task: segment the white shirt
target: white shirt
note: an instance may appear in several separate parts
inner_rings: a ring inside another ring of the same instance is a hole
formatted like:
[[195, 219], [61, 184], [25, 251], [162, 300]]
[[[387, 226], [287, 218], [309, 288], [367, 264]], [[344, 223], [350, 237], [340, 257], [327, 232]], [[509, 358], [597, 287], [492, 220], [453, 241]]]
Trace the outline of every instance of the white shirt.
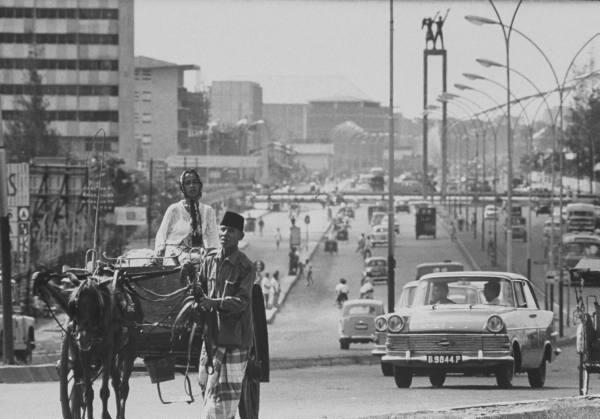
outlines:
[[[185, 199], [168, 206], [155, 238], [155, 254], [165, 249], [165, 256], [176, 254], [176, 247], [192, 234], [191, 222], [191, 217], [189, 213], [185, 208]], [[215, 248], [219, 247], [219, 242], [217, 230], [216, 215], [214, 209], [210, 206], [199, 202], [198, 207], [200, 214], [202, 225], [202, 235], [203, 243], [205, 248]]]
[[337, 295], [341, 294], [342, 293], [348, 294], [349, 290], [348, 286], [346, 284], [338, 283], [336, 286], [335, 290]]

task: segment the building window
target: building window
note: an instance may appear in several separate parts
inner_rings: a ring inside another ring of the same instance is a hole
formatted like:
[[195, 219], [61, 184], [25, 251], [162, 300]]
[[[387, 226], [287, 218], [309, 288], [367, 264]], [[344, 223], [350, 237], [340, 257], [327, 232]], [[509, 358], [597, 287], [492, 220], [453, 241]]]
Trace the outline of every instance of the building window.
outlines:
[[152, 138], [150, 134], [143, 134], [142, 137], [142, 142], [141, 140], [142, 145], [150, 145], [152, 142]]
[[142, 116], [142, 122], [145, 123], [151, 123], [152, 121], [152, 115], [149, 113], [143, 113]]
[[[118, 71], [118, 60], [75, 60], [37, 59], [33, 61], [28, 59], [14, 58], [5, 59], [0, 59], [0, 69], [27, 69], [32, 65], [39, 70], [55, 69], [68, 70], [74, 70], [78, 69], [83, 70], [93, 70]], [[0, 34], [0, 43], [3, 43], [2, 36], [7, 34]]]
[[142, 94], [142, 101], [147, 102], [151, 102], [152, 100], [152, 92], [150, 91], [143, 91]]

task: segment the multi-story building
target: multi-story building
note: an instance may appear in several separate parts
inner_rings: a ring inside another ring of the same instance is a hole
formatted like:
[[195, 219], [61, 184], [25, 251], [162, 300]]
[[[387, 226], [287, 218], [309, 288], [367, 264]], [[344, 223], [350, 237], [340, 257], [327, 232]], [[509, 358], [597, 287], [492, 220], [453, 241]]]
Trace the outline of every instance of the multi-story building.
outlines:
[[197, 65], [180, 65], [143, 56], [135, 57], [135, 138], [138, 145], [137, 163], [139, 167], [144, 167], [145, 163], [151, 159], [161, 159], [189, 150], [190, 120], [192, 119], [188, 105], [188, 97], [189, 93], [184, 86], [184, 73], [188, 70], [200, 70]]
[[47, 113], [51, 122], [50, 126], [59, 134], [62, 147], [74, 158], [87, 158], [91, 154], [105, 150], [110, 153], [117, 153], [132, 165], [135, 159], [133, 85], [134, 67], [133, 44], [134, 0], [0, 0], [0, 93], [2, 102], [4, 125], [18, 117], [22, 110], [18, 103], [19, 98], [30, 94], [28, 69], [34, 65], [41, 77], [42, 92], [48, 104]]
[[309, 102], [307, 118], [307, 138], [314, 141], [329, 141], [333, 129], [338, 125], [348, 121], [355, 123], [363, 129], [369, 132], [380, 132], [385, 131], [388, 127], [388, 117], [386, 113], [386, 109], [381, 107], [378, 102], [360, 98], [344, 96], [334, 96], [321, 99], [314, 99]]
[[225, 123], [237, 123], [243, 120], [251, 123], [263, 119], [263, 99], [262, 88], [258, 83], [250, 81], [215, 81], [211, 84], [210, 91], [210, 120]]

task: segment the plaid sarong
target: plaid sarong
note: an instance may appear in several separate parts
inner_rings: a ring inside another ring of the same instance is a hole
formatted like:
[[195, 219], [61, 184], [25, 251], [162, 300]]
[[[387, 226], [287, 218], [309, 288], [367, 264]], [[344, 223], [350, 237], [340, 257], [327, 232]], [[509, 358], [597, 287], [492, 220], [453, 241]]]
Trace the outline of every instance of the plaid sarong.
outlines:
[[199, 374], [199, 382], [203, 397], [201, 416], [202, 419], [226, 419], [235, 418], [240, 400], [242, 387], [242, 383], [245, 373], [248, 357], [248, 350], [235, 348], [215, 347], [213, 351], [213, 362], [214, 370], [211, 375], [207, 373], [205, 368], [207, 357], [205, 346], [203, 345], [200, 357]]

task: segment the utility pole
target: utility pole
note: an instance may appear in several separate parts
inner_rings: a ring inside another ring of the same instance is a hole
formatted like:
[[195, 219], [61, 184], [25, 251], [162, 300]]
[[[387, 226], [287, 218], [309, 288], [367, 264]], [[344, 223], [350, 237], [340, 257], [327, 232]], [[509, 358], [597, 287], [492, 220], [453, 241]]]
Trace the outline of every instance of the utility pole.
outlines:
[[150, 246], [152, 239], [152, 211], [153, 189], [153, 158], [151, 158], [149, 162], [149, 191], [148, 196], [147, 219], [147, 245]]
[[[3, 344], [4, 364], [14, 364], [12, 314], [11, 263], [8, 211], [7, 192], [7, 175], [6, 152], [2, 127], [2, 118], [0, 117], [0, 252], [2, 272], [2, 292], [3, 336]], [[2, 108], [0, 103], [0, 115]]]

